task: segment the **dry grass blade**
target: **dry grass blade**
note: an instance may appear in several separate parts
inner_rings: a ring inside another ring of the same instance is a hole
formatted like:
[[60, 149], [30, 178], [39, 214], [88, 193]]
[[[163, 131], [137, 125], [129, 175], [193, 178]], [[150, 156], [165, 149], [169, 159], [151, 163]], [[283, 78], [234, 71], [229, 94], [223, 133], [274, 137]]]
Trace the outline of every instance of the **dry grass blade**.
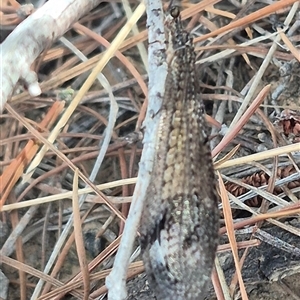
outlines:
[[258, 161], [270, 158], [270, 157], [274, 157], [278, 155], [285, 155], [292, 152], [296, 152], [296, 153], [300, 151], [300, 143], [295, 143], [297, 144], [293, 144], [285, 146], [279, 147], [275, 149], [268, 150], [263, 152], [250, 155], [243, 157], [237, 158], [227, 161], [222, 164], [217, 166], [217, 169], [220, 169], [234, 166], [252, 162], [254, 161]]
[[[231, 247], [236, 269], [236, 271], [239, 283], [241, 294], [243, 300], [247, 300], [248, 298], [243, 280], [242, 278], [240, 262], [238, 254], [238, 250], [234, 231], [232, 214], [226, 189], [219, 173], [219, 181], [220, 193], [224, 209], [223, 209], [226, 228]], [[231, 290], [231, 294], [233, 294], [234, 290]]]
[[[60, 200], [65, 199], [71, 199], [73, 195], [73, 191], [69, 191], [71, 192], [66, 192], [59, 194], [52, 195], [39, 198], [33, 200], [29, 200], [25, 202], [9, 204], [3, 206], [1, 210], [2, 211], [9, 211], [14, 209], [18, 209], [22, 208], [29, 207], [36, 205], [43, 204]], [[101, 191], [106, 189], [121, 186], [128, 185], [136, 183], [136, 178], [128, 178], [130, 179], [126, 179], [120, 180], [106, 184], [96, 185], [97, 189]], [[88, 194], [92, 192], [93, 192], [93, 188], [84, 188], [79, 190], [78, 191], [78, 195]], [[104, 202], [101, 198], [97, 200], [97, 203], [105, 203], [105, 200]], [[120, 201], [115, 202], [120, 204]], [[126, 200], [130, 202], [130, 199]], [[114, 203], [113, 199], [111, 203]]]
[[72, 203], [73, 203], [74, 225], [75, 240], [78, 256], [79, 261], [81, 269], [81, 272], [83, 280], [84, 294], [83, 299], [86, 300], [89, 298], [90, 286], [89, 273], [88, 266], [86, 258], [86, 253], [84, 243], [82, 230], [81, 223], [80, 211], [78, 195], [78, 169], [76, 169], [74, 173], [73, 186], [73, 199]]
[[[240, 249], [251, 247], [255, 247], [260, 245], [260, 244], [259, 240], [255, 239], [254, 239], [247, 241], [237, 242], [237, 248]], [[229, 244], [218, 245], [218, 252], [223, 252], [231, 250], [231, 245]]]
[[281, 32], [278, 30], [282, 40], [285, 44], [287, 47], [298, 61], [300, 62], [300, 51], [296, 48], [295, 47], [289, 39], [284, 32]]
[[[20, 296], [21, 300], [25, 300], [26, 298], [26, 276], [24, 271], [23, 270], [19, 270], [20, 286]], [[16, 250], [16, 256], [18, 261], [22, 263], [24, 263], [24, 255], [23, 251], [22, 246], [23, 245], [21, 237], [18, 237], [16, 241], [16, 246], [15, 244]], [[13, 228], [15, 229], [19, 223], [19, 219], [17, 211], [13, 211], [10, 216], [11, 218]]]
[[238, 150], [240, 146], [241, 145], [238, 145], [235, 147], [227, 154], [221, 159], [215, 162], [214, 165], [214, 166], [217, 170], [219, 167], [220, 166], [227, 161], [228, 161], [235, 155]]
[[[239, 229], [249, 225], [254, 224], [260, 221], [277, 218], [284, 217], [292, 215], [296, 215], [300, 213], [300, 204], [296, 204], [298, 205], [292, 205], [288, 206], [283, 209], [279, 210], [278, 212], [262, 214], [255, 216], [244, 221], [241, 221], [234, 224], [234, 229]], [[220, 234], [222, 234], [226, 232], [227, 231], [226, 227], [224, 227], [220, 229]]]
[[216, 257], [215, 262], [215, 269], [213, 270], [212, 277], [212, 281], [215, 292], [218, 300], [231, 300], [231, 297], [229, 292], [229, 288], [226, 282], [226, 279], [223, 271], [220, 264], [218, 257]]

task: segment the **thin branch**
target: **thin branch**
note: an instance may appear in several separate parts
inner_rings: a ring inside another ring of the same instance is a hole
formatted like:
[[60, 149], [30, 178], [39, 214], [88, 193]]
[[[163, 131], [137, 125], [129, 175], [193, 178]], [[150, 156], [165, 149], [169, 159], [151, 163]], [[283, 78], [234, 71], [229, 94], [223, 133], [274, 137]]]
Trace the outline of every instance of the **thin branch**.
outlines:
[[147, 3], [147, 19], [149, 47], [148, 61], [149, 65], [149, 103], [146, 118], [144, 124], [146, 130], [144, 140], [144, 146], [139, 168], [138, 180], [136, 185], [130, 210], [125, 226], [123, 235], [119, 250], [115, 259], [113, 270], [106, 279], [106, 284], [109, 291], [108, 296], [108, 300], [118, 300], [125, 299], [127, 294], [126, 289], [126, 275], [130, 257], [136, 233], [138, 228], [142, 210], [144, 205], [144, 201], [153, 165], [153, 159], [155, 150], [154, 147], [158, 127], [159, 113], [164, 93], [164, 88], [167, 71], [167, 67], [166, 63], [161, 63], [164, 61], [165, 41], [163, 14], [162, 2], [159, 0], [149, 0]]
[[31, 96], [38, 96], [41, 92], [37, 79], [37, 74], [31, 70], [31, 65], [43, 50], [49, 47], [57, 38], [61, 36], [69, 29], [71, 25], [101, 2], [101, 0], [93, 0], [89, 1], [81, 0], [50, 0], [21, 23], [15, 29], [0, 46], [1, 67], [0, 65], [1, 83], [0, 106], [0, 114], [4, 106], [8, 99], [12, 94], [18, 80], [22, 79], [25, 83]]

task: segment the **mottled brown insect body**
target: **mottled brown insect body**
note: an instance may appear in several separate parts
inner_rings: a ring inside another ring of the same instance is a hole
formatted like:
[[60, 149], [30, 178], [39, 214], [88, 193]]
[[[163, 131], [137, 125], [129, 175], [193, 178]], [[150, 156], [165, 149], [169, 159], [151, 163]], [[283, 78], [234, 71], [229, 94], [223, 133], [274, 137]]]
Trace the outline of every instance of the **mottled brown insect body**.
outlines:
[[144, 262], [150, 285], [154, 291], [158, 300], [198, 300], [203, 298], [211, 273], [217, 245], [219, 224], [218, 197], [216, 190], [216, 182], [208, 140], [203, 103], [199, 97], [195, 84], [195, 54], [192, 39], [188, 33], [183, 30], [180, 18], [176, 11], [172, 9], [166, 18], [165, 23], [166, 38], [168, 43], [167, 55], [168, 71], [161, 113], [159, 131], [156, 143], [156, 152], [151, 180], [148, 188], [146, 202], [141, 221], [141, 244]]

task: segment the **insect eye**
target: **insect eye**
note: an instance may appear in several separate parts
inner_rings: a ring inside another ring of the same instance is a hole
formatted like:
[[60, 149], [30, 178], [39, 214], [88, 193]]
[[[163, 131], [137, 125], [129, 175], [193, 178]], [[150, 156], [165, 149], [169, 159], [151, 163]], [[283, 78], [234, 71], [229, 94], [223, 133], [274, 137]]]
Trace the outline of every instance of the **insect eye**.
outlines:
[[170, 10], [170, 14], [174, 19], [179, 17], [180, 13], [180, 9], [179, 6], [173, 6]]

